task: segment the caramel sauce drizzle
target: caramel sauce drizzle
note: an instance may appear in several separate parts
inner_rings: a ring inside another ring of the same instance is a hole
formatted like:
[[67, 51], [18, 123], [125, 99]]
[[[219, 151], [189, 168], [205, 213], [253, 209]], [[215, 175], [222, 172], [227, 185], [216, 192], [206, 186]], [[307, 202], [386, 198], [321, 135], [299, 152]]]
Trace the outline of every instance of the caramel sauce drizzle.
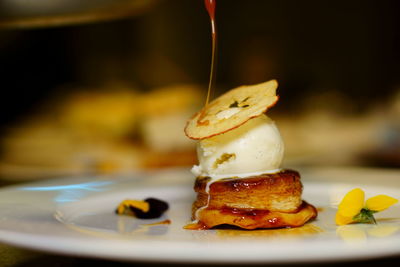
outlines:
[[171, 220], [169, 219], [168, 219], [158, 222], [147, 224], [143, 224], [146, 226], [151, 226], [164, 225], [166, 224], [167, 225], [171, 224]]
[[208, 120], [204, 121], [203, 120], [206, 114], [205, 115], [205, 110], [210, 101], [211, 95], [215, 86], [216, 72], [216, 61], [217, 55], [216, 57], [217, 49], [217, 38], [216, 23], [215, 16], [216, 0], [204, 0], [205, 6], [209, 15], [211, 24], [212, 46], [211, 68], [208, 87], [206, 100], [205, 105], [205, 106], [202, 110], [197, 122], [198, 125], [208, 125], [209, 121]]
[[216, 73], [216, 58], [217, 36], [216, 25], [215, 16], [216, 0], [205, 0], [205, 5], [209, 15], [211, 23], [212, 43], [212, 50], [211, 67], [210, 76], [207, 94], [206, 102], [206, 106], [207, 106], [210, 100], [211, 92], [215, 85]]

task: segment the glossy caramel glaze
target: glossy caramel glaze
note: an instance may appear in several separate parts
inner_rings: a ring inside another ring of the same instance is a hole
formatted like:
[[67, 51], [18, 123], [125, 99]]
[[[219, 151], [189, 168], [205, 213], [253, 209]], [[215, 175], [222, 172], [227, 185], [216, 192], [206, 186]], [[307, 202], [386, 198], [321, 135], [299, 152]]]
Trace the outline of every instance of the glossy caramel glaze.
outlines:
[[205, 192], [210, 179], [206, 177], [197, 177], [194, 188], [198, 195], [196, 200], [193, 204], [192, 217], [194, 220], [195, 212], [202, 207], [207, 207], [213, 209], [231, 208], [275, 211], [284, 212], [293, 212], [297, 210], [302, 203], [301, 195], [302, 193], [302, 186], [299, 173], [291, 170], [282, 170], [281, 172], [270, 174], [262, 174], [262, 175], [236, 179], [235, 178], [216, 181], [209, 186], [208, 192]]
[[303, 203], [296, 212], [289, 212], [291, 213], [263, 210], [253, 210], [230, 208], [214, 209], [210, 208], [206, 208], [198, 212], [199, 222], [202, 227], [198, 229], [209, 229], [221, 225], [231, 225], [246, 229], [271, 228], [294, 227], [298, 227], [303, 225], [307, 222], [317, 217], [317, 211], [315, 207], [305, 202]]
[[209, 177], [197, 177], [194, 188], [197, 193], [197, 198], [192, 207], [192, 217], [197, 223], [188, 226], [186, 229], [207, 229], [222, 225], [231, 225], [246, 229], [267, 228], [298, 227], [317, 217], [317, 210], [314, 206], [302, 201], [301, 197], [302, 191], [302, 186], [299, 173], [292, 170], [283, 170], [277, 173], [265, 174], [243, 178], [234, 178], [224, 179], [211, 183]]

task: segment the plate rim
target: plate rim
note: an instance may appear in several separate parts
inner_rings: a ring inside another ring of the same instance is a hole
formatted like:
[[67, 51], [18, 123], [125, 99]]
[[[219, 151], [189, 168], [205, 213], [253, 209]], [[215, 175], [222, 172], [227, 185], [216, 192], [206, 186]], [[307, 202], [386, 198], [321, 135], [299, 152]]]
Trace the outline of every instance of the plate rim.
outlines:
[[[179, 245], [184, 245], [185, 249], [185, 254], [180, 258], [170, 257], [164, 253], [156, 258], [146, 254], [139, 244], [129, 243], [130, 249], [134, 248], [137, 252], [131, 255], [127, 255], [121, 252], [110, 252], [103, 248], [103, 252], [97, 255], [91, 250], [86, 250], [81, 247], [81, 250], [77, 251], [77, 247], [73, 248], [73, 243], [77, 241], [75, 237], [64, 238], [64, 246], [66, 241], [68, 245], [66, 250], [62, 245], [57, 242], [53, 243], [58, 237], [42, 237], [42, 239], [49, 241], [54, 241], [47, 243], [52, 245], [46, 245], [45, 243], [35, 242], [37, 236], [27, 233], [23, 233], [16, 231], [4, 230], [0, 228], [0, 242], [23, 248], [65, 255], [70, 255], [104, 259], [120, 260], [129, 261], [185, 263], [189, 262], [200, 263], [232, 263], [234, 262], [263, 263], [324, 262], [343, 261], [357, 259], [367, 259], [390, 256], [396, 255], [400, 253], [400, 249], [396, 249], [392, 247], [388, 249], [388, 243], [393, 245], [393, 239], [374, 240], [374, 245], [379, 245], [376, 249], [366, 254], [359, 250], [355, 250], [350, 254], [338, 247], [336, 248], [336, 252], [329, 255], [325, 254], [319, 257], [302, 255], [300, 254], [296, 257], [281, 258], [261, 257], [256, 258], [240, 257], [236, 255], [230, 258], [224, 257], [218, 257], [215, 255], [211, 258], [199, 255], [196, 259], [191, 253], [186, 253], [186, 249], [190, 249], [194, 252], [200, 249], [199, 244], [193, 246], [192, 242], [180, 241], [176, 244], [167, 243], [174, 246], [174, 249], [179, 249]], [[0, 195], [23, 187], [49, 183], [54, 184], [61, 183], [75, 179], [93, 179], [93, 177], [65, 177], [57, 181], [51, 180], [41, 181], [37, 181], [0, 188]], [[175, 168], [155, 173], [176, 172], [182, 172], [189, 173], [187, 169], [179, 168]], [[90, 245], [94, 239], [86, 239], [86, 241], [78, 240], [83, 244]], [[153, 172], [138, 172], [134, 175], [148, 174]], [[165, 246], [165, 241], [157, 241], [158, 245]], [[114, 240], [114, 242], [122, 244], [125, 240]], [[400, 248], [400, 240], [396, 240], [395, 244]], [[213, 244], [206, 244], [208, 249], [213, 248]], [[107, 176], [101, 175], [96, 177], [107, 178]], [[371, 168], [361, 170], [370, 172]], [[373, 168], [373, 172], [381, 170]], [[27, 239], [32, 241], [26, 243]], [[54, 218], [55, 221], [63, 225]], [[396, 175], [400, 174], [398, 170]], [[245, 250], [250, 254], [252, 252]], [[397, 172], [389, 172], [392, 174]], [[0, 197], [0, 204], [2, 203]]]

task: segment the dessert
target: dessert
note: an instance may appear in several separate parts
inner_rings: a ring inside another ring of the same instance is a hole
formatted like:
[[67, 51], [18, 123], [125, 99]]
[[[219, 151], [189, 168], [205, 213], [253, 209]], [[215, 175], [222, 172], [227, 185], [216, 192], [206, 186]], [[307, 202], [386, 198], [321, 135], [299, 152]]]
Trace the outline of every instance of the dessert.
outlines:
[[303, 188], [298, 171], [281, 169], [284, 152], [284, 145], [278, 129], [273, 121], [264, 113], [277, 102], [278, 98], [276, 94], [277, 84], [275, 79], [261, 84], [250, 86], [244, 86], [231, 90], [208, 104], [198, 113], [190, 119], [185, 128], [185, 133], [189, 138], [199, 140], [197, 146], [197, 153], [199, 164], [193, 167], [192, 171], [196, 178], [194, 189], [197, 194], [197, 198], [192, 207], [192, 218], [195, 222], [185, 228], [189, 229], [207, 229], [226, 224], [246, 229], [289, 227], [298, 227], [317, 217], [317, 209], [301, 199]]

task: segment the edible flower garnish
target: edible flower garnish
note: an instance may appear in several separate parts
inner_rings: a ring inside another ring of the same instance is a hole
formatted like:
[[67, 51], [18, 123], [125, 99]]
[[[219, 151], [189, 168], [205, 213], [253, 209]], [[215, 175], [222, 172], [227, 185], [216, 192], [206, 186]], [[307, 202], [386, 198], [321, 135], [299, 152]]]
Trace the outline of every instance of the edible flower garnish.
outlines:
[[338, 207], [335, 220], [337, 225], [344, 225], [352, 223], [372, 223], [376, 224], [373, 214], [377, 212], [382, 211], [388, 208], [398, 202], [398, 200], [389, 196], [385, 195], [379, 195], [369, 198], [364, 204], [365, 193], [359, 187], [348, 192], [344, 197]]
[[119, 215], [128, 215], [133, 216], [140, 219], [152, 219], [161, 217], [164, 212], [168, 210], [169, 206], [167, 202], [154, 198], [148, 198], [144, 200], [125, 200], [120, 203], [115, 211]]

